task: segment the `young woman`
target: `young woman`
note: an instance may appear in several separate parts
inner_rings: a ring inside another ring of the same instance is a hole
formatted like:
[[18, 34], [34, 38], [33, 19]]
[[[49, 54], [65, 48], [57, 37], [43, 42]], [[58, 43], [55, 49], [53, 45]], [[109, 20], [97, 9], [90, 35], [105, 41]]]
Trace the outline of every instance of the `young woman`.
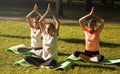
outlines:
[[[35, 47], [36, 48], [41, 46], [41, 33], [39, 24], [39, 20], [41, 16], [41, 15], [38, 11], [38, 7], [36, 3], [34, 6], [34, 8], [26, 17], [26, 19], [29, 25], [31, 32], [31, 47]], [[35, 12], [39, 15], [37, 16], [32, 20], [31, 21], [31, 17], [34, 12]]]
[[[94, 7], [92, 7], [92, 9], [90, 13], [79, 19], [79, 22], [82, 28], [85, 35], [85, 53], [77, 51], [74, 52], [74, 54], [75, 56], [83, 58], [83, 59], [95, 62], [99, 62], [103, 61], [104, 58], [105, 57], [99, 54], [100, 46], [100, 42], [99, 37], [104, 25], [104, 19], [103, 19], [99, 17], [94, 15], [93, 13]], [[97, 28], [96, 20], [92, 19], [89, 20], [88, 25], [89, 26], [85, 26], [84, 21], [89, 17], [92, 16], [99, 20], [100, 22], [100, 24]]]
[[[41, 32], [39, 24], [41, 23], [39, 23], [39, 19], [40, 19], [42, 15], [38, 12], [38, 8], [37, 4], [35, 4], [33, 9], [26, 17], [27, 22], [28, 22], [31, 32], [31, 46], [28, 48], [20, 48], [16, 49], [18, 50], [18, 52], [22, 53], [29, 52], [29, 51], [34, 53], [36, 56], [40, 56], [42, 52], [41, 48], [42, 50], [42, 43], [41, 36]], [[33, 13], [37, 13], [38, 17], [37, 15], [35, 18], [31, 19], [31, 17]]]
[[[43, 39], [43, 46], [42, 44], [43, 49], [41, 50], [43, 50], [42, 54], [42, 58], [35, 57], [31, 56], [27, 56], [25, 59], [25, 60], [34, 65], [39, 67], [42, 66], [55, 66], [57, 63], [58, 53], [57, 46], [58, 42], [57, 44], [58, 40], [57, 38], [59, 31], [59, 20], [58, 22], [57, 18], [55, 18], [50, 9], [50, 4], [48, 4], [48, 7], [46, 11], [42, 17], [41, 17], [39, 21], [40, 23], [40, 27]], [[51, 23], [45, 24], [44, 19], [45, 21], [45, 17], [48, 13], [49, 12], [53, 18], [54, 22], [55, 20], [55, 25]]]

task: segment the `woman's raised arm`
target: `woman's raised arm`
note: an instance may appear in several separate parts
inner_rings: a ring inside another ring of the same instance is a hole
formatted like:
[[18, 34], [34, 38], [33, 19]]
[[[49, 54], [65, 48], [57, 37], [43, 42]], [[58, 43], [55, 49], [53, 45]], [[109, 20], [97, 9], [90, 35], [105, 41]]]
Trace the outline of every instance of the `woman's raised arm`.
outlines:
[[92, 7], [91, 12], [88, 14], [79, 19], [79, 23], [81, 26], [84, 31], [86, 28], [85, 24], [84, 23], [85, 19], [92, 15], [93, 13], [94, 7]]

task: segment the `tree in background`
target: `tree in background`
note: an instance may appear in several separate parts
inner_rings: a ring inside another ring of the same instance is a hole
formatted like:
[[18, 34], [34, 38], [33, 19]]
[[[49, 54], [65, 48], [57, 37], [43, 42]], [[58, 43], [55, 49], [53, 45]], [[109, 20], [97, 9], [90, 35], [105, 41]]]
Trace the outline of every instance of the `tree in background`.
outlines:
[[106, 4], [107, 2], [107, 0], [101, 0], [101, 3]]
[[92, 6], [92, 0], [85, 0], [85, 11], [89, 11], [90, 13]]
[[68, 0], [68, 5], [72, 5], [73, 0]]
[[58, 15], [59, 16], [63, 16], [63, 5], [62, 0], [56, 0], [56, 11]]

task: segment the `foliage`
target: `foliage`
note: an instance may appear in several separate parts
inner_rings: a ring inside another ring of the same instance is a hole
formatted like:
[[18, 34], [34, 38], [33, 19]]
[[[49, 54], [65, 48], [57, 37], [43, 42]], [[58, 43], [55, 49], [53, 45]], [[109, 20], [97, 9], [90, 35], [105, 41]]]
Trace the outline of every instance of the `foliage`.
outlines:
[[[22, 1], [18, 0], [16, 1], [8, 1], [0, 4], [0, 16], [4, 16], [17, 17], [24, 17], [33, 9], [34, 3], [33, 1], [35, 0], [27, 1]], [[98, 0], [98, 2], [95, 0], [93, 1], [93, 5], [95, 8], [95, 14], [96, 14], [102, 17], [106, 20], [115, 21], [119, 21], [120, 17], [119, 18], [120, 9], [119, 11], [120, 7], [120, 4], [114, 4], [114, 5], [107, 3], [109, 4], [101, 4]], [[85, 0], [79, 0], [81, 1], [75, 0], [73, 0], [73, 4], [70, 6], [68, 5], [66, 1], [68, 0], [63, 0], [64, 4], [63, 2], [63, 15], [65, 15], [59, 18], [62, 18], [77, 19], [83, 16], [89, 12], [85, 12]], [[55, 1], [57, 0], [46, 1], [42, 0], [42, 1], [40, 0], [36, 0], [38, 1], [37, 3], [39, 8], [39, 12], [42, 14], [44, 13], [47, 7], [47, 3], [51, 2], [52, 9], [54, 12], [55, 14], [56, 12], [55, 13], [56, 9], [56, 5]], [[77, 1], [79, 2], [76, 2]]]

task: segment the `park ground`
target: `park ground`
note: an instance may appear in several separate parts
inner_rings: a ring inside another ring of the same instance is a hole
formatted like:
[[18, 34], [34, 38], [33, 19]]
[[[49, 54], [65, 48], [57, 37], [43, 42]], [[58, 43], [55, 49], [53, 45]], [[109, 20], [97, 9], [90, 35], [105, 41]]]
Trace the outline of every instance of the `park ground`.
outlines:
[[[31, 67], [26, 68], [26, 67], [19, 66], [15, 67], [13, 66], [14, 62], [18, 61], [18, 60], [22, 59], [27, 55], [19, 55], [5, 51], [6, 48], [20, 44], [24, 44], [27, 46], [31, 45], [30, 44], [30, 34], [29, 36], [30, 31], [26, 22], [25, 17], [32, 9], [34, 4], [32, 3], [22, 3], [10, 2], [11, 0], [9, 2], [5, 3], [0, 3], [0, 74], [119, 74], [120, 68], [120, 64], [109, 65], [99, 64], [87, 62], [82, 62], [76, 61], [74, 62], [75, 64], [74, 68], [71, 68], [67, 70], [63, 71], [59, 71], [39, 68]], [[73, 4], [73, 6], [69, 6], [66, 4], [64, 4], [64, 16], [60, 17], [58, 17], [61, 23], [60, 30], [59, 40], [58, 43], [59, 47], [58, 48], [59, 54], [58, 62], [60, 62], [64, 60], [76, 50], [83, 51], [84, 51], [85, 48], [84, 47], [85, 42], [84, 41], [84, 35], [78, 23], [78, 19], [88, 13], [84, 11], [84, 3], [81, 3], [77, 4]], [[106, 5], [97, 3], [94, 3], [95, 9], [95, 13], [105, 19], [106, 23], [100, 37], [101, 50], [99, 51], [107, 58], [111, 58], [120, 57], [120, 32], [120, 6], [119, 4], [113, 5], [110, 4]], [[39, 11], [43, 14], [47, 6], [47, 4], [48, 2], [43, 1], [42, 3], [38, 3], [39, 9]], [[55, 3], [52, 3], [52, 8], [55, 14]], [[50, 16], [47, 17], [47, 18], [48, 23], [49, 22], [51, 21]]]

